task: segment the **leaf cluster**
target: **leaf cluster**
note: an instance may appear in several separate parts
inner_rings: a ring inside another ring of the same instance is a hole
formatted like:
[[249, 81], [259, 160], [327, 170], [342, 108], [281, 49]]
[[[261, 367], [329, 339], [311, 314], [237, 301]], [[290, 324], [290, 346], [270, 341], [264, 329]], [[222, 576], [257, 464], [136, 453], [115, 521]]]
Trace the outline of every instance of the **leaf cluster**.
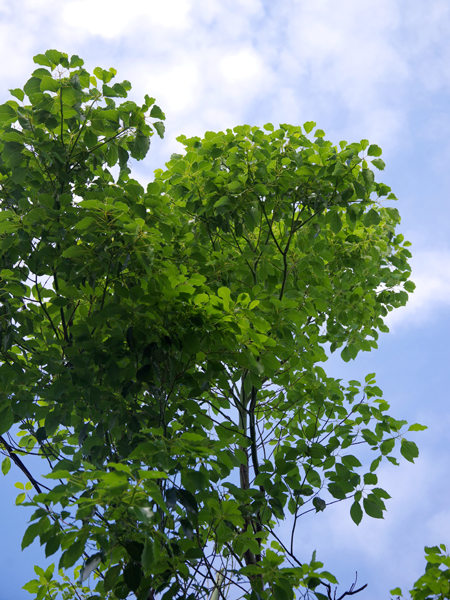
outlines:
[[[425, 554], [426, 564], [425, 573], [416, 581], [412, 590], [410, 590], [410, 596], [412, 600], [444, 600], [450, 597], [450, 557], [448, 553], [447, 548], [443, 543], [438, 546], [425, 547]], [[393, 589], [390, 593], [398, 598], [402, 597], [402, 593], [400, 588]]]

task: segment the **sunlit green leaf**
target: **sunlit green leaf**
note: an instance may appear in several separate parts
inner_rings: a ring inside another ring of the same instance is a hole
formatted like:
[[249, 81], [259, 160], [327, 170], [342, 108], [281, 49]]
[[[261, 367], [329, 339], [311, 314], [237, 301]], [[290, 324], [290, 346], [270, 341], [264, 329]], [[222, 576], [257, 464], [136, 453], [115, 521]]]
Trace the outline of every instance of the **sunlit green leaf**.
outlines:
[[370, 145], [367, 151], [367, 153], [369, 156], [373, 156], [377, 157], [381, 156], [382, 152], [381, 148], [378, 146], [374, 144]]
[[428, 427], [417, 423], [412, 425], [408, 428], [408, 431], [422, 431], [427, 429]]
[[163, 112], [158, 105], [153, 105], [151, 109], [150, 114], [151, 117], [163, 120], [165, 119], [165, 116]]
[[9, 471], [11, 467], [11, 461], [9, 457], [5, 457], [2, 462], [2, 466], [1, 468], [3, 475], [6, 475]]

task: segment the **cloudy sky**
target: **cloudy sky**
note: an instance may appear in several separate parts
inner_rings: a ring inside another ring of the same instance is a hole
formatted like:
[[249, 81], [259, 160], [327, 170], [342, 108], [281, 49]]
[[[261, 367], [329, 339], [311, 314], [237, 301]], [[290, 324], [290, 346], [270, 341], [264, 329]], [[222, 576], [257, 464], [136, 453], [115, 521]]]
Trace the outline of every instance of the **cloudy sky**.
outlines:
[[[155, 97], [167, 116], [166, 140], [154, 139], [149, 157], [137, 166], [136, 177], [147, 182], [177, 148], [177, 135], [196, 135], [245, 123], [261, 125], [267, 122], [300, 124], [314, 119], [332, 141], [368, 139], [382, 147], [387, 168], [381, 179], [397, 194], [404, 236], [413, 243], [413, 279], [418, 287], [408, 306], [390, 317], [391, 333], [382, 337], [378, 351], [345, 365], [335, 358], [328, 365], [330, 374], [349, 379], [374, 371], [395, 416], [428, 425], [428, 431], [414, 435], [422, 453], [416, 463], [383, 469], [380, 484], [392, 494], [384, 522], [365, 517], [358, 528], [349, 520], [349, 505], [340, 504], [304, 522], [298, 534], [308, 559], [313, 549], [346, 590], [358, 571], [358, 582], [370, 584], [358, 598], [365, 600], [389, 599], [389, 590], [399, 585], [406, 591], [424, 570], [423, 546], [450, 542], [450, 406], [448, 389], [450, 321], [450, 168], [450, 2], [441, 0], [225, 0], [0, 0], [0, 103], [9, 98], [7, 89], [23, 86], [33, 69], [32, 56], [52, 48], [83, 57], [89, 70], [96, 66], [117, 68], [119, 80], [128, 79], [133, 83], [133, 98], [142, 99], [145, 93]], [[20, 553], [20, 542], [29, 515], [25, 509], [14, 507], [15, 491], [11, 487], [21, 474], [12, 472], [0, 482], [1, 571], [0, 600], [21, 600], [31, 597], [19, 588], [33, 576], [33, 564], [47, 564], [38, 543]]]

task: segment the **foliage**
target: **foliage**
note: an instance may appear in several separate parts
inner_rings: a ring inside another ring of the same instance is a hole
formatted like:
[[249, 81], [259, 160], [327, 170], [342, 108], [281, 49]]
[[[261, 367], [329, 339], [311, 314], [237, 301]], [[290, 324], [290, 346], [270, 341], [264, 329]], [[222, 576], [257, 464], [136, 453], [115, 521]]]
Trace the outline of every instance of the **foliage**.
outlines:
[[[383, 460], [397, 465], [396, 448], [411, 463], [418, 454], [416, 444], [403, 438], [406, 423], [392, 417], [372, 374], [346, 387], [323, 370], [328, 351], [340, 350], [344, 362], [377, 347], [378, 333], [389, 331], [383, 320], [391, 310], [404, 305], [411, 290], [408, 243], [395, 230], [401, 217], [385, 200], [396, 200], [388, 186], [376, 182], [372, 168], [384, 169], [380, 148], [365, 141], [335, 147], [311, 121], [301, 126], [240, 127], [199, 138], [178, 138], [186, 150], [172, 158], [145, 189], [130, 177], [129, 158], [140, 160], [146, 156], [154, 130], [162, 137], [164, 114], [147, 95], [142, 107], [126, 99], [130, 82], [110, 85], [115, 70], [86, 72], [81, 59], [51, 50], [34, 58], [39, 67], [23, 88], [10, 91], [15, 98], [0, 107], [0, 249], [1, 435], [18, 426], [20, 441], [2, 435], [5, 475], [12, 459], [30, 481], [16, 502], [36, 508], [21, 545], [24, 549], [38, 537], [47, 557], [60, 553], [58, 569], [66, 579], [60, 584], [50, 567], [25, 586], [37, 598], [129, 598], [216, 598], [226, 596], [283, 600], [302, 594], [331, 599], [336, 580], [314, 556], [309, 561], [297, 552], [297, 522], [305, 513], [332, 510], [329, 505], [349, 498], [351, 519], [358, 525], [364, 514], [382, 519], [389, 494], [379, 486], [376, 471]], [[36, 452], [51, 466], [43, 484], [30, 473], [23, 460]], [[366, 469], [354, 453], [359, 443], [373, 450], [373, 460]], [[75, 564], [81, 569], [78, 585], [66, 574]], [[282, 538], [277, 526], [282, 522], [292, 527], [289, 539]], [[93, 593], [85, 587], [92, 578]]]
[[[425, 558], [427, 562], [424, 574], [415, 582], [414, 587], [410, 592], [411, 600], [444, 600], [450, 598], [450, 557], [444, 544], [439, 544], [441, 546], [425, 547]], [[391, 591], [391, 594], [401, 597], [402, 593], [400, 587]]]

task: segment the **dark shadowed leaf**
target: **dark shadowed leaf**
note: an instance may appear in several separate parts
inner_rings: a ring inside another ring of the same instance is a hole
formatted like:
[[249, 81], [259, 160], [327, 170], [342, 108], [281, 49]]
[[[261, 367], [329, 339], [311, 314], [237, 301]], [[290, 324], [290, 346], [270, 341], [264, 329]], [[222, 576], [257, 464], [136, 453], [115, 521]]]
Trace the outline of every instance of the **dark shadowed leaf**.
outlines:
[[410, 462], [414, 463], [414, 459], [419, 456], [419, 451], [417, 445], [413, 442], [402, 439], [400, 449], [400, 451], [403, 457]]
[[139, 587], [141, 580], [142, 576], [142, 572], [141, 567], [137, 562], [131, 562], [126, 565], [123, 574], [124, 580], [126, 584], [130, 590], [135, 592]]
[[169, 508], [174, 508], [176, 505], [178, 498], [178, 491], [174, 488], [170, 488], [166, 490], [165, 495], [165, 500], [168, 507]]
[[373, 518], [383, 519], [384, 518], [382, 509], [381, 508], [378, 504], [366, 498], [364, 498], [363, 503], [364, 509], [367, 515]]
[[150, 147], [150, 138], [142, 133], [142, 132], [138, 130], [135, 140], [131, 149], [131, 157], [137, 160], [142, 160], [146, 155]]
[[363, 513], [360, 505], [359, 502], [354, 502], [351, 507], [350, 510], [350, 514], [352, 519], [358, 526], [361, 521], [363, 516]]
[[313, 500], [313, 504], [316, 509], [316, 512], [320, 512], [326, 509], [326, 502], [320, 498], [319, 497], [315, 497]]

